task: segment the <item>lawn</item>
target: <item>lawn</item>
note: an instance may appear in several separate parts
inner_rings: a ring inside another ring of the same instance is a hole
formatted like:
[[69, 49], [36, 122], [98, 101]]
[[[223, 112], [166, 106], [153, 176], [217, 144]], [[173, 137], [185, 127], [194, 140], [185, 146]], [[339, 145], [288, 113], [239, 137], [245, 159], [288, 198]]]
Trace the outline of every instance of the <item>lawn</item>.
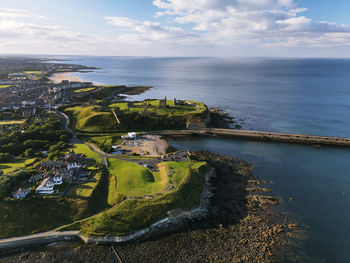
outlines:
[[33, 159], [17, 159], [13, 162], [9, 163], [0, 163], [0, 171], [1, 169], [4, 173], [5, 174], [14, 171], [14, 170], [19, 168], [23, 168], [28, 164], [32, 163], [35, 159], [36, 158], [31, 158]]
[[58, 69], [55, 71], [60, 72], [72, 72], [72, 69]]
[[24, 71], [25, 74], [33, 75], [36, 74], [37, 75], [42, 74], [42, 71]]
[[68, 108], [65, 111], [69, 116], [72, 121], [72, 128], [78, 130], [89, 132], [99, 132], [108, 130], [112, 130], [116, 128], [116, 121], [113, 116], [111, 112], [106, 112], [100, 111], [98, 107], [84, 107], [76, 106], [78, 107]]
[[83, 154], [88, 158], [99, 158], [100, 156], [89, 148], [86, 144], [74, 144], [74, 148], [73, 149], [76, 154]]
[[142, 196], [158, 192], [162, 190], [165, 186], [166, 182], [160, 179], [160, 173], [152, 173], [149, 169], [135, 163], [131, 162], [114, 159], [108, 159], [109, 165], [109, 171], [112, 178], [115, 177], [110, 182], [109, 191], [112, 196], [116, 193], [125, 195], [129, 197]]
[[[159, 105], [159, 100], [149, 100], [151, 101], [139, 102], [134, 103], [134, 107], [132, 107], [128, 108], [128, 104], [124, 102], [118, 103], [114, 103], [109, 105], [110, 108], [119, 107], [121, 111], [134, 112], [140, 112], [144, 111], [145, 108], [143, 106], [144, 103], [148, 103], [151, 107], [148, 107], [148, 111], [152, 112], [160, 116], [161, 115], [181, 115], [191, 113], [198, 113], [197, 108], [196, 106], [190, 105], [175, 105], [174, 107], [174, 103], [173, 100], [167, 100], [167, 108], [160, 108]], [[196, 102], [199, 110], [206, 109], [205, 105], [201, 103], [197, 102]]]
[[88, 210], [88, 202], [84, 200], [67, 198], [51, 197], [47, 197], [43, 198], [33, 198], [17, 201], [0, 201], [0, 238], [4, 238], [31, 234], [50, 230], [65, 224], [71, 223], [80, 219], [85, 218], [91, 214]]
[[[182, 173], [183, 167], [187, 167], [181, 181], [175, 190], [169, 191], [162, 195], [154, 197], [153, 199], [136, 199], [132, 200], [128, 199], [118, 203], [111, 208], [90, 218], [72, 224], [59, 230], [75, 230], [79, 229], [83, 234], [95, 236], [116, 235], [124, 235], [148, 226], [166, 216], [168, 211], [175, 209], [190, 209], [198, 205], [200, 201], [200, 197], [205, 183], [205, 173], [208, 168], [205, 162], [192, 162], [192, 164], [180, 164], [176, 167], [172, 163], [168, 166], [175, 170], [178, 168], [180, 169], [173, 174], [174, 177], [176, 173]], [[127, 164], [117, 164], [122, 167]], [[118, 184], [119, 182], [117, 177]]]
[[7, 120], [5, 121], [0, 121], [0, 125], [9, 125], [20, 124], [24, 124], [26, 120]]
[[96, 87], [90, 87], [86, 88], [83, 88], [74, 90], [74, 93], [80, 93], [92, 91], [96, 89]]

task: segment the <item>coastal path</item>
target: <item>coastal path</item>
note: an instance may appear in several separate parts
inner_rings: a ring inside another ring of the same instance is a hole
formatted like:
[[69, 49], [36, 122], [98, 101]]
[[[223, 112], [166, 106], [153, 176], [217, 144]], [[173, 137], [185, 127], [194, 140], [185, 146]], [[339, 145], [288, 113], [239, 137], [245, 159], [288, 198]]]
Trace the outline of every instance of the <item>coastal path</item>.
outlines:
[[10, 238], [4, 239], [0, 239], [0, 255], [6, 253], [10, 252], [12, 250], [17, 250], [21, 248], [33, 246], [37, 246], [48, 245], [52, 243], [61, 242], [68, 242], [74, 241], [81, 242], [81, 238], [78, 231], [69, 231], [61, 232], [50, 231], [31, 235]]

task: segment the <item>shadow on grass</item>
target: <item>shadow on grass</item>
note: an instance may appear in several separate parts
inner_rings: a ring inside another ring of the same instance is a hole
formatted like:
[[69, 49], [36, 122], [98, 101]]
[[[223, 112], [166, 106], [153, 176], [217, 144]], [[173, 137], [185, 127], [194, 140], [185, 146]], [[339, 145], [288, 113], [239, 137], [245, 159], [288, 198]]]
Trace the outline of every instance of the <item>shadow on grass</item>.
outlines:
[[219, 225], [234, 225], [239, 223], [241, 219], [245, 218], [248, 214], [247, 207], [248, 202], [247, 197], [249, 193], [247, 191], [248, 181], [255, 178], [251, 175], [252, 166], [239, 159], [235, 159], [230, 157], [205, 151], [200, 151], [192, 153], [191, 159], [198, 161], [207, 161], [215, 170], [216, 176], [212, 177], [209, 182], [212, 189], [212, 195], [208, 201], [209, 212], [204, 218], [184, 219], [179, 222], [172, 224], [168, 228], [150, 236], [146, 236], [138, 241], [152, 240], [157, 239], [162, 236], [168, 235], [174, 233], [184, 232], [202, 229], [210, 229]]

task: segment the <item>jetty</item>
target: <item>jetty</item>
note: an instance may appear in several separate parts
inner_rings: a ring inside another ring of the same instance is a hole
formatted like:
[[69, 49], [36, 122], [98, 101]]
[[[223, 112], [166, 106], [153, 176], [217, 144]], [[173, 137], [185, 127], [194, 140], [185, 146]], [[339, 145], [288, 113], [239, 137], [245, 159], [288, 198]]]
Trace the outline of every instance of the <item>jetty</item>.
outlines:
[[350, 147], [350, 138], [309, 135], [287, 133], [265, 132], [261, 131], [241, 130], [228, 129], [210, 128], [204, 128], [206, 129], [190, 130], [168, 130], [151, 132], [145, 134], [150, 134], [164, 136], [199, 136], [222, 137], [249, 140], [272, 142], [276, 142], [318, 145], [326, 145], [339, 146]]

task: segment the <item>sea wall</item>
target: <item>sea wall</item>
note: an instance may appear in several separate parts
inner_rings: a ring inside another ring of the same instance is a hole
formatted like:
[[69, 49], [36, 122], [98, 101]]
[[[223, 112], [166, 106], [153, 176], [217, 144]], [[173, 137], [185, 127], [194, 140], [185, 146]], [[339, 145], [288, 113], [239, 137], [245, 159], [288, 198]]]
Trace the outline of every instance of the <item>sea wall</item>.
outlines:
[[202, 136], [223, 137], [240, 139], [273, 142], [296, 143], [301, 144], [324, 145], [330, 145], [339, 146], [350, 147], [350, 138], [337, 137], [321, 136], [312, 135], [296, 134], [282, 133], [268, 132], [256, 131], [240, 130], [226, 129], [206, 128], [208, 129], [186, 130], [179, 130], [157, 131], [150, 133], [151, 134], [166, 136]]

